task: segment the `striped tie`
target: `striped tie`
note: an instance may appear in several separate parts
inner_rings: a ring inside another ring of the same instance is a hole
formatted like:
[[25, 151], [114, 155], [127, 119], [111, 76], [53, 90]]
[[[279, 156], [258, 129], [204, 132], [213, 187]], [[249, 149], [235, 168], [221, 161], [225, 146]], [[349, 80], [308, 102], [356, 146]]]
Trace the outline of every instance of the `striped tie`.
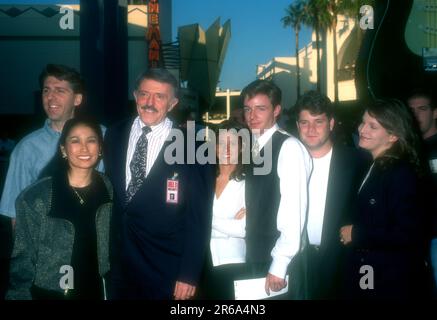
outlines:
[[260, 152], [259, 148], [259, 144], [258, 140], [256, 140], [253, 145], [252, 148], [252, 156], [253, 158], [257, 158], [258, 157]]

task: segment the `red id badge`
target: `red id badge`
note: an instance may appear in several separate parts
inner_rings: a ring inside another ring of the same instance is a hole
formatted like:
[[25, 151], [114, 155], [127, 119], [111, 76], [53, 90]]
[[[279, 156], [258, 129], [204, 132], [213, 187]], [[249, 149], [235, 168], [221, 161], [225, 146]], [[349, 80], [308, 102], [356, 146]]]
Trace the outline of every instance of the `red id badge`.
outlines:
[[166, 202], [169, 203], [177, 204], [178, 202], [178, 193], [179, 181], [175, 179], [167, 179], [167, 187], [166, 198]]

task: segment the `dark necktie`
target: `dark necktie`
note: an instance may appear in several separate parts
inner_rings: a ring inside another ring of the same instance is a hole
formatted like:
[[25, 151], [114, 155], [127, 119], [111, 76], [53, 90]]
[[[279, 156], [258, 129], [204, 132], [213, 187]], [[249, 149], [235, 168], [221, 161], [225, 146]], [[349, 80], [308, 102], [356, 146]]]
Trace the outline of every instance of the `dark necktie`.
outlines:
[[130, 202], [133, 197], [145, 180], [146, 176], [147, 157], [148, 141], [146, 136], [151, 130], [151, 128], [145, 125], [142, 129], [142, 134], [138, 140], [136, 146], [131, 162], [130, 161], [131, 180], [127, 190], [127, 202]]

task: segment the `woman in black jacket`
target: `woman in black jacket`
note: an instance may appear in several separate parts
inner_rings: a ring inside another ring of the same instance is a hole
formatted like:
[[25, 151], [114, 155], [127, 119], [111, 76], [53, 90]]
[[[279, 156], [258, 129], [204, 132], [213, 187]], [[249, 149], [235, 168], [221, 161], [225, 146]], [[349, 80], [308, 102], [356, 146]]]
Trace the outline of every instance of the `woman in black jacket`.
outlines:
[[407, 108], [398, 100], [383, 100], [375, 103], [367, 108], [359, 128], [359, 146], [372, 154], [373, 162], [359, 189], [356, 214], [352, 224], [342, 227], [340, 231], [340, 240], [343, 244], [351, 247], [350, 259], [345, 271], [345, 295], [350, 298], [379, 299], [398, 299], [420, 297], [426, 296], [425, 283], [425, 213], [423, 209], [424, 203], [421, 179], [423, 171], [418, 149], [420, 139], [415, 130], [413, 119]]
[[46, 169], [50, 176], [39, 180], [24, 190], [16, 201], [17, 214], [16, 233], [11, 263], [10, 283], [7, 298], [23, 300], [32, 299], [104, 299], [106, 288], [104, 277], [109, 270], [109, 233], [112, 208], [112, 186], [107, 178], [94, 170], [101, 156], [102, 146], [102, 133], [98, 124], [86, 118], [74, 118], [65, 123], [60, 139], [60, 148], [57, 156]]

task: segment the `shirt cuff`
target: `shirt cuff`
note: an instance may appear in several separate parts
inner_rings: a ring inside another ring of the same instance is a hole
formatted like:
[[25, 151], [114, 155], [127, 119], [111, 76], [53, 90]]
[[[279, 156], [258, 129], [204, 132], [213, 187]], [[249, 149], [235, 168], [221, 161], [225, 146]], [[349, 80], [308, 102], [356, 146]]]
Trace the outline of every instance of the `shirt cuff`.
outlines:
[[1, 215], [14, 219], [16, 218], [16, 215], [14, 211], [0, 211], [0, 215]]
[[271, 274], [282, 279], [285, 279], [286, 274], [289, 262], [290, 262], [288, 258], [285, 258], [275, 257], [272, 262], [269, 271], [270, 275]]

